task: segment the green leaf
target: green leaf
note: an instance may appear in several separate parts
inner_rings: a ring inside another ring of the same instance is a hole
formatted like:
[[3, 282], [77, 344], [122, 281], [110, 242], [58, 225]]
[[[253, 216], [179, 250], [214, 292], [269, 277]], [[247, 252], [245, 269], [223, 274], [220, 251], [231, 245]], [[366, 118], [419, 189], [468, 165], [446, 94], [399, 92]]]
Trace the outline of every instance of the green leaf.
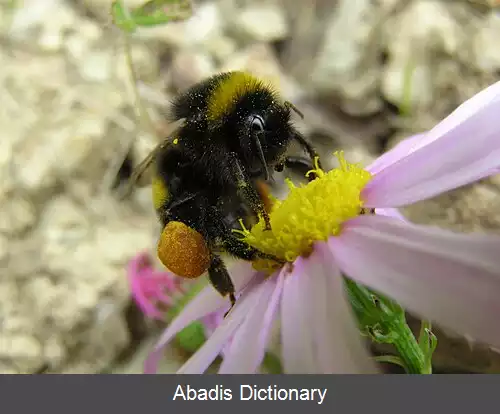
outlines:
[[268, 352], [266, 352], [262, 364], [263, 367], [268, 374], [282, 374], [283, 370], [282, 365], [280, 360], [275, 354]]
[[385, 355], [381, 356], [378, 356], [374, 358], [376, 362], [383, 363], [391, 363], [402, 367], [405, 368], [405, 364], [403, 362], [399, 357], [392, 355]]
[[136, 30], [137, 26], [128, 9], [123, 6], [120, 1], [114, 1], [111, 6], [111, 13], [114, 24], [119, 28], [124, 31], [128, 33], [132, 33]]
[[182, 330], [176, 335], [176, 340], [179, 346], [183, 349], [191, 353], [195, 352], [202, 346], [206, 339], [204, 327], [201, 322], [197, 321], [192, 323]]
[[139, 27], [150, 27], [186, 19], [192, 15], [192, 6], [190, 0], [150, 0], [141, 6], [131, 9], [127, 8], [123, 1], [113, 1], [111, 8], [111, 12], [114, 24], [122, 30], [128, 33], [133, 33]]

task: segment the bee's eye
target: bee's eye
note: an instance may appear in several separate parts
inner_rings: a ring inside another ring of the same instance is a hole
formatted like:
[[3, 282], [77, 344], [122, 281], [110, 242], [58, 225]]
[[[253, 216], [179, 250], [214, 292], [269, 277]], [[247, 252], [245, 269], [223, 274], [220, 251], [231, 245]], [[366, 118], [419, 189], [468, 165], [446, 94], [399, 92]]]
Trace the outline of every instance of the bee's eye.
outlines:
[[264, 130], [264, 121], [262, 118], [262, 117], [255, 115], [257, 116], [253, 116], [251, 122], [251, 127], [253, 132], [263, 132]]

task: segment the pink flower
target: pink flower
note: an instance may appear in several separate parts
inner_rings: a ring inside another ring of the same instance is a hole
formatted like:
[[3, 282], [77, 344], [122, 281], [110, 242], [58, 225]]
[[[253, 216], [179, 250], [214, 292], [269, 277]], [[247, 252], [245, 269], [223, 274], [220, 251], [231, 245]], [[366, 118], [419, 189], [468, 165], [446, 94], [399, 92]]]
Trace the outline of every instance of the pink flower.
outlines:
[[[144, 314], [150, 318], [163, 320], [165, 316], [165, 306], [169, 307], [173, 305], [173, 297], [183, 294], [184, 290], [181, 284], [182, 281], [174, 275], [167, 272], [157, 270], [153, 267], [150, 257], [145, 253], [141, 253], [129, 262], [127, 273], [129, 283], [133, 298]], [[158, 308], [159, 304], [165, 305], [163, 309]]]
[[[459, 234], [432, 227], [413, 225], [402, 218], [395, 208], [407, 205], [473, 182], [497, 172], [500, 165], [500, 82], [491, 86], [463, 104], [430, 131], [407, 140], [382, 156], [365, 170], [343, 162], [340, 169], [328, 173], [300, 189], [292, 189], [287, 199], [271, 213], [272, 232], [262, 232], [258, 225], [246, 233], [247, 241], [277, 255], [281, 250], [289, 263], [271, 275], [253, 270], [249, 263], [240, 263], [230, 273], [240, 294], [236, 305], [199, 350], [178, 373], [203, 373], [226, 345], [220, 373], [256, 373], [264, 355], [272, 323], [278, 316], [281, 321], [282, 354], [284, 370], [288, 373], [374, 373], [376, 369], [362, 341], [345, 295], [341, 275], [346, 275], [353, 280], [393, 298], [407, 310], [459, 333], [494, 346], [500, 346], [500, 329], [495, 319], [500, 313], [500, 237], [482, 234]], [[227, 309], [229, 301], [219, 296], [212, 287], [206, 287], [167, 329], [146, 362], [146, 373], [154, 373], [163, 346], [181, 329], [192, 321], [218, 310]], [[360, 207], [376, 209], [374, 214], [360, 214]]]
[[[133, 299], [145, 315], [153, 319], [165, 320], [166, 313], [170, 308], [176, 305], [178, 301], [186, 295], [194, 281], [179, 277], [170, 272], [156, 269], [153, 265], [150, 256], [146, 253], [141, 253], [129, 262], [127, 274]], [[207, 315], [207, 329], [211, 332], [214, 328], [215, 324], [219, 317], [218, 315]]]
[[[189, 285], [192, 281], [178, 277], [172, 273], [155, 269], [148, 254], [141, 253], [130, 261], [127, 273], [132, 294], [133, 299], [147, 317], [160, 320], [165, 320], [166, 314], [169, 308], [175, 305], [176, 301], [182, 298], [186, 293]], [[211, 335], [224, 318], [225, 311], [223, 310], [206, 315], [201, 319], [207, 336]]]

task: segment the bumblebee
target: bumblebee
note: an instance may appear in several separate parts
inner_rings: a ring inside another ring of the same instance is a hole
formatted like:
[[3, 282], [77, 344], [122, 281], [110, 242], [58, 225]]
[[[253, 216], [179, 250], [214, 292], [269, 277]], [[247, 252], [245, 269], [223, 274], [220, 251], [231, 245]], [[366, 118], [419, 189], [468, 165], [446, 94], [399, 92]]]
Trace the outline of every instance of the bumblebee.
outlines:
[[[245, 72], [236, 71], [215, 75], [180, 94], [172, 104], [171, 122], [181, 124], [171, 135], [156, 147], [132, 174], [131, 184], [137, 181], [151, 164], [153, 172], [152, 184], [153, 204], [163, 228], [158, 247], [158, 257], [170, 271], [182, 277], [197, 278], [207, 271], [210, 282], [222, 296], [229, 296], [232, 308], [235, 302], [235, 289], [225, 265], [219, 254], [224, 253], [249, 261], [269, 257], [240, 240], [232, 230], [240, 217], [249, 226], [261, 217], [270, 230], [268, 186], [272, 170], [281, 171], [285, 168], [311, 170], [316, 151], [291, 123], [292, 112], [302, 115], [292, 104], [282, 100], [271, 86]], [[285, 152], [293, 139], [301, 145], [309, 157], [287, 157]]]

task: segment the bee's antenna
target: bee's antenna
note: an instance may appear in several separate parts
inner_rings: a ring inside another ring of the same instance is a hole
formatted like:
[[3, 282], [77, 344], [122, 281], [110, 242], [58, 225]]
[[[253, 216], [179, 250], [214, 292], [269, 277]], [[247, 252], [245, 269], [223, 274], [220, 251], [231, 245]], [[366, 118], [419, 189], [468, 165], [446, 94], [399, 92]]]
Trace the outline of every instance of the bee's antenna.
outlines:
[[286, 107], [292, 110], [302, 119], [304, 119], [304, 115], [295, 105], [288, 101], [284, 101], [286, 102], [284, 103]]
[[[293, 139], [307, 152], [312, 162], [313, 160], [313, 163], [316, 157], [318, 157], [319, 158], [317, 153], [312, 144], [307, 141], [298, 131], [293, 131], [292, 138]], [[322, 168], [321, 164], [318, 159], [318, 165], [320, 169]]]
[[255, 142], [258, 152], [259, 159], [264, 169], [265, 177], [265, 181], [268, 181], [270, 176], [265, 158], [264, 154], [258, 135], [254, 135], [255, 139]]

